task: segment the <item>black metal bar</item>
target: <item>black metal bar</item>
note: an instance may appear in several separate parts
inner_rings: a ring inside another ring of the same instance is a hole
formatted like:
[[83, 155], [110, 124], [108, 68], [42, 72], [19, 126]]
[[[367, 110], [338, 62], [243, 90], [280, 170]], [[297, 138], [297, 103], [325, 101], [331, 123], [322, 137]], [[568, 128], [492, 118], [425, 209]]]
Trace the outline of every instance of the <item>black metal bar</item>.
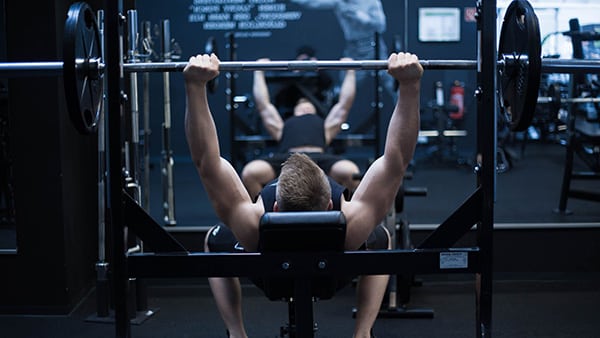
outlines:
[[569, 191], [569, 197], [585, 200], [594, 201], [600, 201], [600, 194], [596, 192], [589, 191], [578, 189], [573, 189]]
[[115, 325], [116, 337], [130, 337], [131, 333], [129, 319], [127, 298], [128, 294], [128, 270], [124, 237], [123, 210], [122, 192], [123, 188], [121, 152], [122, 143], [121, 134], [122, 96], [123, 80], [121, 68], [122, 52], [121, 45], [123, 33], [122, 21], [120, 23], [120, 16], [123, 10], [122, 0], [106, 0], [105, 5], [105, 41], [107, 96], [108, 108], [106, 112], [108, 119], [108, 127], [109, 161], [107, 179], [109, 188], [108, 195], [108, 205], [110, 220], [110, 226], [112, 238], [113, 264], [113, 285], [115, 312]]
[[450, 248], [467, 232], [477, 223], [482, 220], [481, 203], [483, 190], [479, 188], [433, 232], [417, 247], [421, 249], [442, 248]]
[[[229, 114], [230, 128], [230, 160], [234, 168], [238, 169], [238, 161], [239, 155], [236, 151], [235, 134], [236, 130], [235, 125], [236, 118], [235, 111], [235, 99], [236, 74], [232, 72], [227, 72], [226, 76], [227, 82], [227, 88], [225, 93], [226, 97], [226, 109]], [[236, 59], [236, 45], [234, 33], [231, 32], [226, 35], [227, 43], [227, 48], [229, 52], [229, 59], [232, 61]]]
[[303, 337], [310, 338], [314, 337], [314, 320], [312, 298], [311, 292], [312, 286], [310, 279], [304, 277], [296, 280], [294, 284], [294, 298], [293, 300], [295, 309], [296, 327], [296, 337]]
[[545, 73], [600, 73], [600, 60], [587, 60], [565, 59], [542, 59], [542, 72]]
[[[453, 248], [451, 249], [427, 249], [368, 251], [349, 251], [341, 253], [271, 253], [267, 254], [253, 253], [179, 253], [168, 254], [136, 253], [128, 255], [129, 277], [161, 278], [225, 277], [242, 276], [271, 276], [294, 277], [316, 276], [325, 274], [346, 275], [358, 275], [389, 274], [401, 272], [428, 273], [475, 273], [481, 270], [479, 248]], [[280, 269], [283, 262], [295, 262], [286, 270]], [[323, 260], [329, 262], [324, 270], [318, 266]]]
[[[172, 226], [176, 226], [175, 210], [174, 179], [174, 163], [173, 152], [171, 142], [171, 111], [170, 74], [167, 72], [163, 72], [163, 77], [164, 119], [162, 126], [162, 140], [161, 165], [163, 196], [163, 216], [165, 225]], [[162, 57], [167, 63], [171, 60], [172, 50], [171, 46], [170, 21], [167, 19], [161, 21], [161, 35]]]
[[[575, 118], [573, 113], [571, 113], [568, 118], [567, 139], [567, 143], [565, 149], [565, 162], [563, 170], [563, 177], [561, 185], [561, 189], [558, 208], [557, 207], [556, 212], [563, 214], [568, 214], [571, 212], [567, 210], [568, 196], [569, 194], [572, 176], [575, 147], [575, 141], [574, 120]], [[570, 109], [574, 109], [571, 106]]]
[[[381, 101], [380, 94], [381, 92], [380, 75], [378, 70], [374, 70], [374, 88], [375, 88], [373, 109], [375, 129], [374, 134], [375, 134], [374, 151], [374, 158], [378, 158], [380, 154], [381, 128], [380, 124], [381, 106]], [[380, 57], [380, 49], [379, 38], [380, 40], [379, 32], [375, 31], [374, 36], [374, 56], [377, 61]]]
[[57, 62], [52, 61], [48, 62], [22, 62], [0, 63], [0, 77], [5, 78], [29, 77], [40, 76], [57, 76], [62, 75], [63, 69], [63, 61]]
[[149, 250], [153, 250], [155, 252], [186, 252], [187, 250], [149, 215], [147, 213], [136, 201], [135, 199], [124, 192], [123, 195], [125, 212], [124, 210], [124, 219], [125, 225], [133, 231], [143, 242], [149, 246]]
[[497, 11], [495, 0], [483, 0], [479, 2], [481, 12], [478, 18], [479, 56], [479, 66], [477, 75], [478, 85], [481, 91], [477, 109], [478, 117], [481, 121], [478, 131], [478, 148], [482, 157], [482, 164], [480, 172], [479, 183], [482, 191], [481, 206], [481, 221], [477, 227], [477, 242], [481, 252], [480, 271], [476, 279], [476, 333], [478, 337], [487, 338], [492, 337], [492, 310], [493, 252], [493, 228], [496, 176], [497, 118], [498, 114], [497, 89], [497, 25], [496, 21]]

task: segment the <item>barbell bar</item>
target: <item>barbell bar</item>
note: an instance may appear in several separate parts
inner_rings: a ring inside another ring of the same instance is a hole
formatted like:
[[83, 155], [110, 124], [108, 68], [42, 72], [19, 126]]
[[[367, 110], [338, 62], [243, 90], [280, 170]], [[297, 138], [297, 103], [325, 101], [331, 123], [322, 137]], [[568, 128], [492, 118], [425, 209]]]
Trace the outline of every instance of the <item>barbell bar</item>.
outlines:
[[[345, 70], [349, 69], [358, 70], [386, 70], [389, 63], [385, 60], [337, 61], [320, 60], [322, 61], [221, 61], [218, 70], [227, 72], [264, 70], [279, 71], [313, 71], [330, 69]], [[0, 63], [0, 77], [7, 78], [41, 76], [57, 76], [62, 74], [64, 63], [60, 62], [48, 61], [50, 62], [18, 62]], [[127, 73], [156, 72], [175, 72], [182, 71], [187, 66], [188, 62], [152, 62], [150, 63], [123, 63], [123, 71]], [[427, 69], [464, 69], [469, 70], [476, 69], [477, 61], [471, 60], [420, 60], [420, 64]], [[105, 65], [96, 59], [78, 60], [75, 67], [79, 69], [87, 67], [90, 72], [95, 69], [102, 73]]]
[[[228, 72], [265, 70], [269, 71], [306, 71], [329, 70], [386, 70], [388, 65], [387, 60], [358, 60], [354, 61], [328, 60], [320, 60], [318, 61], [224, 61], [220, 62], [219, 70]], [[62, 75], [64, 62], [56, 61], [49, 61], [45, 62], [8, 62], [0, 63], [0, 78], [10, 78], [44, 76], [57, 76]], [[600, 73], [600, 60], [542, 59], [542, 71], [546, 73], [571, 73], [575, 72]], [[151, 63], [123, 63], [123, 71], [127, 73], [148, 72], [175, 72], [182, 71], [187, 66], [188, 62], [153, 62]], [[477, 60], [419, 60], [424, 69], [443, 70], [477, 70]], [[97, 72], [101, 75], [104, 69], [104, 64], [98, 59], [76, 60], [76, 68], [91, 74]], [[514, 62], [504, 58], [496, 62], [500, 68]]]

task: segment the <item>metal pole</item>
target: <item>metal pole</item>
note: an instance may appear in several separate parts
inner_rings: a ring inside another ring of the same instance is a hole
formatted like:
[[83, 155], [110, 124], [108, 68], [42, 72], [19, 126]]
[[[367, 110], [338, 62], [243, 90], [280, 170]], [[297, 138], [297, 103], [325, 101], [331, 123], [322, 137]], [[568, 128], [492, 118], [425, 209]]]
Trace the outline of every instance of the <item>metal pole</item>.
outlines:
[[[150, 196], [149, 192], [150, 188], [150, 133], [151, 135], [150, 126], [150, 73], [143, 73], [143, 122], [144, 125], [143, 130], [143, 170], [144, 174], [142, 202], [142, 207], [148, 212], [150, 212]], [[150, 22], [146, 21], [143, 24], [143, 32], [146, 42], [149, 44], [152, 37], [151, 30], [151, 26]], [[144, 54], [148, 61], [149, 60], [152, 52], [151, 50], [145, 50]], [[148, 44], [144, 44], [145, 48], [150, 48]]]
[[125, 243], [125, 232], [123, 198], [122, 190], [123, 190], [121, 151], [122, 141], [120, 135], [122, 107], [122, 96], [121, 91], [123, 87], [122, 66], [122, 42], [123, 30], [120, 19], [123, 8], [122, 0], [107, 0], [105, 9], [106, 19], [105, 25], [106, 33], [105, 43], [107, 94], [108, 139], [109, 149], [108, 172], [107, 179], [109, 184], [108, 197], [108, 204], [112, 239], [113, 259], [113, 282], [115, 313], [115, 329], [117, 338], [127, 338], [131, 336], [131, 331], [129, 319], [127, 298], [128, 290], [128, 270]]
[[[129, 98], [131, 113], [131, 142], [129, 146], [129, 153], [127, 170], [130, 176], [127, 187], [133, 198], [139, 203], [141, 202], [141, 188], [139, 184], [139, 111], [138, 88], [138, 75], [135, 71], [130, 74], [130, 89]], [[139, 61], [137, 56], [138, 42], [137, 19], [137, 10], [127, 10], [128, 34], [128, 43], [129, 41], [128, 58], [129, 62], [136, 63]]]
[[[230, 133], [230, 159], [233, 166], [237, 170], [239, 156], [240, 154], [236, 152], [237, 147], [235, 139], [235, 134], [236, 130], [235, 125], [236, 120], [235, 115], [236, 104], [234, 99], [236, 88], [236, 80], [237, 76], [234, 72], [228, 71], [226, 75], [227, 82], [226, 97], [226, 109], [229, 113]], [[234, 33], [231, 32], [226, 35], [227, 41], [227, 48], [229, 52], [229, 57], [230, 61], [236, 60], [237, 56], [236, 51], [237, 47]]]
[[[380, 119], [381, 103], [380, 95], [381, 91], [380, 79], [380, 75], [378, 70], [373, 71], [374, 77], [374, 86], [375, 90], [374, 97], [374, 113], [375, 135], [374, 158], [378, 158], [380, 154], [379, 147], [380, 147], [381, 135]], [[375, 51], [374, 56], [377, 61], [380, 57], [379, 42], [379, 33], [375, 31], [374, 36], [373, 49], [374, 47]], [[387, 61], [386, 63], [386, 69], [387, 67]]]
[[[106, 186], [105, 182], [106, 160], [106, 150], [104, 109], [107, 103], [105, 96], [100, 115], [100, 119], [98, 123], [98, 224], [98, 261], [96, 264], [96, 300], [97, 316], [101, 318], [109, 317], [109, 302], [110, 296], [109, 292], [108, 277], [109, 264], [106, 260], [106, 255], [105, 251], [106, 245]], [[97, 18], [102, 49], [104, 52], [104, 11], [99, 9]]]
[[477, 337], [488, 338], [492, 336], [492, 319], [493, 231], [494, 207], [496, 177], [497, 117], [498, 113], [497, 90], [497, 77], [496, 1], [490, 0], [481, 0], [477, 2], [479, 13], [477, 25], [478, 42], [478, 104], [477, 108], [478, 124], [478, 152], [481, 156], [481, 166], [479, 172], [479, 187], [482, 191], [481, 204], [481, 219], [477, 226], [477, 241], [481, 254], [480, 267], [475, 279], [476, 295], [476, 331]]
[[[163, 71], [164, 119], [162, 129], [163, 133], [162, 168], [163, 203], [164, 221], [166, 225], [171, 226], [176, 225], [175, 215], [173, 177], [173, 172], [174, 160], [172, 156], [172, 150], [170, 144], [171, 115], [170, 92], [170, 79], [168, 71]], [[170, 26], [170, 21], [167, 19], [162, 21], [162, 45], [163, 59], [167, 64], [171, 59], [171, 49]], [[149, 64], [154, 66], [154, 63]]]

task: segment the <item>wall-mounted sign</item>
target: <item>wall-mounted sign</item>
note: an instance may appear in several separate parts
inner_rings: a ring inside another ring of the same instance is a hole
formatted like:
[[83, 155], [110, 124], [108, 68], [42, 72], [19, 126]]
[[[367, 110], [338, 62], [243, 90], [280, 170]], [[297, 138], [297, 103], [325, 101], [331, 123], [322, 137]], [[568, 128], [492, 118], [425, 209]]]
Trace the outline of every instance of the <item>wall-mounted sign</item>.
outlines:
[[281, 30], [286, 28], [288, 21], [298, 21], [302, 16], [302, 12], [295, 10], [289, 10], [285, 1], [264, 0], [193, 0], [189, 7], [188, 22], [201, 24], [204, 31], [236, 31], [236, 37], [269, 37], [272, 30]]
[[418, 34], [420, 42], [447, 42], [460, 41], [460, 25], [461, 23], [460, 8], [446, 8], [432, 7], [430, 8], [419, 8], [419, 25]]

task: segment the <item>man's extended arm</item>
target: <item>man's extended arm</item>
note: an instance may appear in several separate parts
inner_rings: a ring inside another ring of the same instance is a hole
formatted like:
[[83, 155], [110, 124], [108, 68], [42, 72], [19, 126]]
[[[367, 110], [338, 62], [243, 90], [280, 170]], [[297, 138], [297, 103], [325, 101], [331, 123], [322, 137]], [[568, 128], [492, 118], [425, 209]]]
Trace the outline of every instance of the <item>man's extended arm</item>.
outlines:
[[190, 58], [189, 62], [184, 71], [185, 84], [187, 103], [185, 118], [185, 132], [192, 159], [202, 180], [203, 184], [218, 217], [230, 227], [242, 245], [251, 248], [255, 246], [258, 238], [258, 221], [262, 213], [250, 199], [246, 190], [236, 172], [229, 162], [221, 157], [217, 133], [208, 103], [206, 88], [206, 83], [219, 74], [218, 68], [219, 64], [218, 58], [213, 54], [211, 56], [205, 55]]
[[[283, 121], [276, 107], [271, 103], [268, 88], [266, 81], [265, 76], [263, 71], [254, 71], [253, 90], [253, 94], [256, 107], [261, 117], [263, 125], [267, 131], [276, 141], [280, 141], [283, 128]], [[257, 61], [268, 61], [268, 59], [260, 59]]]
[[389, 123], [383, 155], [372, 164], [365, 174], [347, 207], [342, 208], [348, 219], [347, 238], [346, 245], [348, 249], [357, 249], [368, 236], [373, 229], [382, 219], [392, 205], [395, 197], [402, 182], [405, 171], [413, 156], [419, 131], [420, 115], [420, 88], [423, 69], [415, 55], [405, 53], [393, 54], [388, 58], [388, 71], [399, 83], [399, 96]]
[[[324, 123], [326, 144], [329, 144], [341, 130], [341, 126], [347, 119], [349, 113], [354, 101], [356, 93], [356, 76], [354, 70], [347, 70], [340, 89], [339, 100], [331, 109], [326, 118]], [[350, 58], [342, 58], [341, 61], [346, 61], [351, 60]]]

